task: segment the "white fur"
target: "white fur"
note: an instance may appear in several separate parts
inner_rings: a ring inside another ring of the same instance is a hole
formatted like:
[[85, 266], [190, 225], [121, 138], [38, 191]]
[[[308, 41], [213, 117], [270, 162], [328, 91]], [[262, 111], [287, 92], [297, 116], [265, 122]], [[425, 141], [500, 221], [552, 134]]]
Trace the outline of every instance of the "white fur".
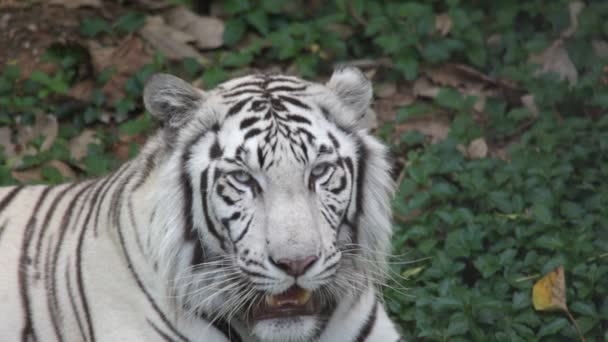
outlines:
[[[346, 190], [333, 195], [316, 183], [312, 192], [308, 187], [312, 167], [334, 159], [313, 159], [305, 166], [291, 153], [288, 140], [277, 139], [273, 168], [248, 170], [263, 191], [262, 195], [244, 189], [236, 204], [228, 205], [218, 195], [217, 185], [235, 184], [228, 172], [213, 178], [216, 171], [235, 167], [221, 158], [213, 159], [209, 149], [219, 141], [224, 156], [233, 156], [240, 145], [250, 152], [244, 157], [251, 166], [261, 140], [252, 139], [243, 145], [245, 130], [239, 129], [243, 119], [253, 115], [245, 108], [228, 118], [225, 113], [248, 94], [229, 99], [224, 96], [236, 85], [263, 79], [256, 75], [230, 81], [205, 94], [172, 77], [155, 77], [146, 89], [145, 101], [152, 114], [167, 122], [165, 129], [151, 138], [138, 157], [121, 168], [103, 188], [103, 179], [76, 185], [57, 200], [67, 185], [51, 189], [37, 212], [32, 211], [45, 188], [38, 186], [21, 189], [0, 214], [0, 268], [0, 298], [7, 317], [0, 321], [0, 341], [21, 340], [26, 318], [20, 281], [26, 279], [33, 332], [39, 340], [50, 341], [56, 339], [54, 324], [58, 322], [61, 337], [68, 341], [91, 340], [89, 329], [93, 330], [97, 341], [161, 341], [163, 334], [179, 341], [178, 334], [190, 341], [224, 341], [228, 339], [212, 324], [217, 319], [226, 320], [245, 341], [307, 341], [317, 336], [319, 341], [345, 341], [357, 338], [379, 296], [376, 288], [384, 282], [385, 257], [390, 251], [391, 223], [390, 199], [393, 189], [385, 147], [364, 130], [371, 99], [371, 85], [357, 69], [347, 68], [336, 72], [326, 86], [291, 78], [273, 83], [272, 87], [306, 85], [306, 91], [289, 93], [311, 109], [285, 100], [286, 112], [306, 116], [317, 143], [332, 144], [330, 134], [340, 141], [334, 155], [352, 159], [356, 170], [364, 148], [366, 158], [362, 194], [358, 194], [356, 178], [343, 164], [335, 164], [326, 186], [338, 186], [341, 179], [347, 179]], [[312, 317], [266, 320], [251, 325], [243, 320], [250, 298], [259, 298], [259, 291], [277, 294], [295, 285], [314, 291], [324, 291], [328, 299], [337, 301], [337, 307], [321, 332], [321, 320]], [[398, 334], [380, 302], [374, 314], [377, 318], [365, 341], [397, 341]], [[271, 261], [286, 258], [301, 258], [317, 254], [318, 260], [300, 277], [289, 276]], [[185, 238], [184, 207], [191, 200], [194, 237]], [[203, 247], [205, 264], [191, 265], [198, 243]], [[64, 214], [75, 194], [89, 186], [74, 203], [71, 218], [65, 223]], [[237, 218], [227, 230], [220, 221], [238, 210]], [[333, 226], [344, 219], [355, 220], [356, 235], [345, 225]], [[47, 225], [41, 225], [56, 199], [58, 203]], [[192, 191], [192, 197], [184, 197], [184, 174]], [[362, 211], [358, 213], [353, 201], [363, 195]], [[1, 203], [14, 188], [0, 188]], [[90, 312], [91, 329], [85, 322], [85, 304]], [[219, 123], [218, 133], [201, 135]], [[217, 229], [221, 239], [214, 238], [209, 219]], [[250, 282], [242, 288], [233, 281], [237, 278]], [[76, 292], [82, 282], [85, 300]], [[326, 108], [332, 117], [326, 118], [319, 108]], [[243, 270], [264, 275], [249, 277]], [[50, 287], [55, 289], [56, 299], [49, 296]], [[27, 260], [38, 255], [38, 265]], [[327, 211], [328, 203], [337, 210]], [[246, 229], [245, 218], [252, 220]], [[207, 183], [201, 183], [207, 173]]]

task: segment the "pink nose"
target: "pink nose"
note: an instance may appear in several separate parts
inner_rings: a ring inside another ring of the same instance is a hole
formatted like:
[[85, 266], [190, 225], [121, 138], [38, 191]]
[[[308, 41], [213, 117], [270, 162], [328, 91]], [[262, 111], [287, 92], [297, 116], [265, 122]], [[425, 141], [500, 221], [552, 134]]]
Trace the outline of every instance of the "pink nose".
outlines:
[[273, 264], [285, 272], [289, 275], [296, 277], [301, 275], [305, 273], [316, 261], [318, 259], [317, 256], [312, 255], [304, 258], [297, 259], [282, 258], [275, 262], [272, 258], [270, 259]]

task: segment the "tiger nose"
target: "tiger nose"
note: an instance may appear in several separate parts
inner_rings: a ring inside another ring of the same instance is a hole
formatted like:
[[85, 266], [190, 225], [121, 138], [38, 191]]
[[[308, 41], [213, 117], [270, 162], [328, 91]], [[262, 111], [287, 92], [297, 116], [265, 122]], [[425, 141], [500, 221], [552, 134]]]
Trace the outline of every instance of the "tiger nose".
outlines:
[[303, 274], [317, 261], [318, 257], [313, 255], [311, 255], [300, 259], [296, 259], [282, 258], [276, 261], [271, 258], [271, 262], [276, 266], [285, 272], [289, 275], [295, 277], [299, 276]]

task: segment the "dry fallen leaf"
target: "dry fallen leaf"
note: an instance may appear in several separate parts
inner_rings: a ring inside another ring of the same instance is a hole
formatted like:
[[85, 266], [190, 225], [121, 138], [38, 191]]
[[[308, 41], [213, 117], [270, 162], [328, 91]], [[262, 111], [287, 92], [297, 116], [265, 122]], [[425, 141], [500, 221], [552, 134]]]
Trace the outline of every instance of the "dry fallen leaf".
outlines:
[[570, 37], [577, 31], [578, 27], [578, 16], [585, 6], [584, 2], [578, 1], [574, 1], [569, 4], [570, 26], [563, 31], [562, 30], [561, 36], [564, 38]]
[[435, 85], [429, 81], [426, 77], [420, 77], [414, 82], [413, 87], [413, 95], [416, 97], [431, 98], [435, 98], [439, 93], [440, 87]]
[[530, 56], [530, 61], [541, 66], [535, 73], [536, 76], [547, 73], [554, 73], [558, 75], [561, 80], [567, 79], [571, 87], [577, 84], [578, 78], [578, 72], [575, 66], [571, 60], [567, 51], [564, 46], [564, 40], [574, 35], [578, 27], [578, 16], [585, 6], [583, 2], [577, 1], [569, 3], [570, 26], [562, 31], [559, 39], [556, 40], [540, 54], [535, 54]]
[[393, 96], [396, 93], [397, 89], [395, 83], [381, 83], [376, 87], [375, 92], [376, 96], [380, 98], [385, 98]]
[[540, 65], [540, 67], [535, 73], [536, 76], [547, 73], [555, 73], [562, 80], [567, 79], [571, 86], [577, 85], [578, 77], [578, 71], [570, 58], [567, 51], [563, 45], [563, 41], [559, 39], [553, 43], [553, 44], [540, 54], [530, 56], [530, 61]]
[[524, 107], [532, 113], [533, 115], [538, 116], [540, 112], [537, 105], [535, 101], [534, 95], [528, 94], [521, 97], [521, 101]]
[[479, 159], [487, 157], [488, 153], [488, 147], [486, 142], [484, 138], [477, 138], [470, 142], [470, 143], [466, 151], [467, 152], [467, 156], [471, 159]]
[[82, 7], [90, 7], [99, 8], [103, 5], [102, 4], [100, 0], [49, 0], [49, 4], [54, 5], [59, 5], [63, 6], [68, 9], [74, 9]]
[[437, 143], [447, 138], [450, 128], [450, 121], [444, 118], [425, 117], [408, 120], [406, 123], [397, 124], [395, 128], [395, 136], [399, 137], [401, 132], [412, 131], [417, 131], [430, 138], [430, 143], [433, 144]]
[[453, 25], [453, 21], [447, 13], [443, 13], [438, 15], [435, 17], [435, 30], [439, 32], [442, 36], [446, 36], [450, 31]]
[[56, 169], [64, 178], [68, 180], [72, 180], [76, 179], [77, 175], [68, 164], [58, 160], [52, 160], [42, 165], [38, 166], [21, 170], [12, 170], [11, 173], [12, 177], [21, 182], [24, 183], [36, 181], [39, 181], [43, 179], [42, 170], [46, 167], [52, 167]]
[[533, 304], [536, 311], [562, 311], [566, 313], [568, 317], [575, 327], [579, 336], [583, 342], [586, 341], [577, 322], [571, 314], [567, 306], [566, 293], [566, 284], [563, 266], [559, 266], [536, 282], [533, 287], [532, 296]]
[[[124, 97], [124, 85], [129, 78], [137, 71], [152, 60], [151, 56], [146, 50], [143, 41], [135, 36], [129, 36], [122, 40], [117, 47], [104, 47], [93, 41], [89, 42], [89, 51], [92, 57], [93, 65], [97, 74], [110, 67], [115, 68], [111, 78], [105, 84], [101, 91], [108, 97], [109, 102], [114, 102]], [[85, 94], [78, 93], [78, 90], [87, 91], [86, 85], [82, 84], [80, 89], [69, 91], [75, 96], [84, 96], [88, 98]]]
[[44, 140], [40, 148], [41, 151], [46, 151], [53, 145], [58, 133], [58, 124], [55, 116], [51, 115], [36, 115], [34, 126], [21, 126], [17, 133], [17, 144], [21, 149], [25, 149], [25, 154], [35, 154], [36, 152], [33, 147], [28, 147], [29, 144], [35, 139], [40, 136], [45, 136]]
[[147, 41], [157, 50], [163, 54], [169, 59], [174, 60], [178, 60], [189, 57], [194, 58], [202, 58], [201, 54], [187, 43], [195, 40], [195, 38], [188, 34], [173, 28], [165, 23], [163, 18], [159, 16], [151, 16], [146, 19], [146, 24], [139, 31], [140, 35]]
[[96, 131], [91, 129], [85, 129], [77, 136], [71, 139], [69, 143], [69, 148], [71, 157], [75, 160], [80, 160], [86, 156], [88, 152], [88, 144], [100, 144], [100, 139], [96, 135]]
[[180, 6], [173, 9], [166, 14], [165, 19], [167, 24], [176, 29], [182, 31], [195, 38], [196, 45], [202, 49], [211, 49], [223, 46], [224, 22], [217, 18], [205, 16], [200, 16], [182, 6]]
[[604, 58], [608, 58], [608, 43], [604, 40], [593, 39], [592, 44], [593, 51], [596, 57]]
[[8, 127], [0, 127], [0, 144], [3, 148], [3, 152], [6, 157], [10, 159], [16, 155], [16, 149], [15, 145], [12, 141], [11, 136], [12, 136], [11, 129]]
[[539, 311], [551, 311], [560, 310], [567, 311], [565, 284], [565, 279], [563, 266], [559, 266], [554, 270], [546, 275], [534, 284], [532, 297], [534, 308]]

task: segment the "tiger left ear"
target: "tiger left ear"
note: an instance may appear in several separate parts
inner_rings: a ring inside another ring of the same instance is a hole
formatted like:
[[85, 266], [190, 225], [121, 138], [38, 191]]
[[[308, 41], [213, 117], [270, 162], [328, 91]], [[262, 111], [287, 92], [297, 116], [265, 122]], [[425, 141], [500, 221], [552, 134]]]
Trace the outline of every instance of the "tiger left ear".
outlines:
[[167, 74], [155, 74], [146, 83], [143, 96], [145, 108], [151, 113], [153, 117], [160, 121], [166, 128], [173, 129], [179, 128], [189, 121], [201, 106], [203, 99], [203, 92], [177, 77]]
[[370, 128], [370, 123], [376, 118], [369, 118], [375, 114], [370, 108], [373, 95], [373, 90], [371, 81], [357, 68], [347, 66], [335, 70], [326, 85], [329, 88], [334, 92], [344, 105], [353, 111], [356, 117], [349, 119], [350, 123], [361, 128]]

